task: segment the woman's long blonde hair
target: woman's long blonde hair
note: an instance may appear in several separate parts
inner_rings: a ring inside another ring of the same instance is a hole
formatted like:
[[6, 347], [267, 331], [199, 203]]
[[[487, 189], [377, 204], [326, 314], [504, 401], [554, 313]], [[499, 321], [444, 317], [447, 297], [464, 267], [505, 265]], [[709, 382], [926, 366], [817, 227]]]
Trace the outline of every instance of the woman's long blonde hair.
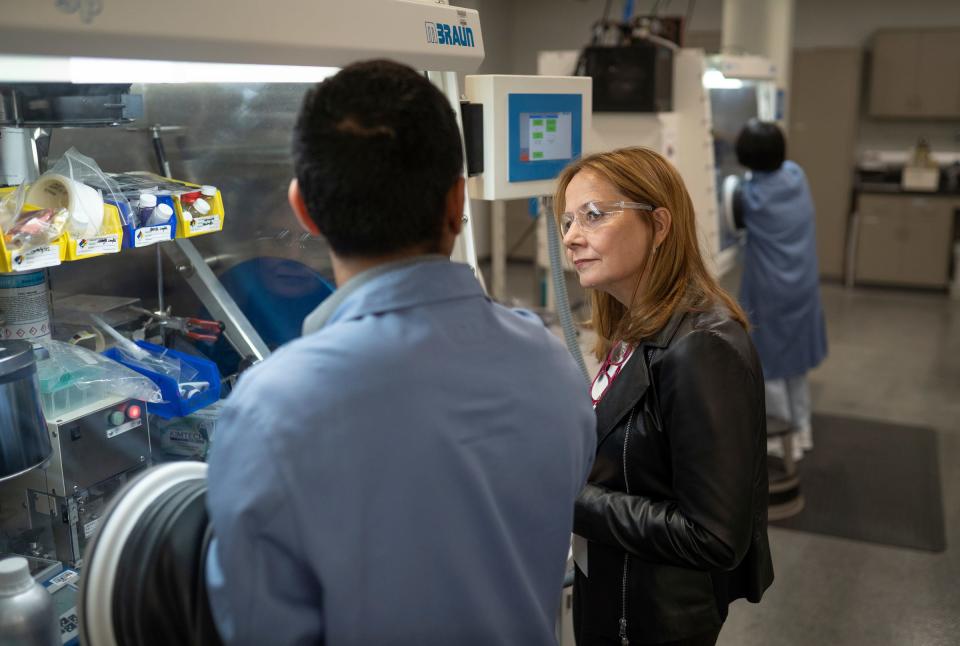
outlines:
[[[608, 293], [592, 290], [592, 325], [598, 336], [593, 352], [602, 362], [615, 342], [622, 341], [635, 344], [651, 338], [664, 327], [677, 310], [702, 311], [718, 305], [727, 309], [732, 318], [748, 329], [747, 317], [735, 300], [717, 284], [706, 268], [698, 242], [693, 204], [682, 178], [672, 164], [658, 153], [645, 148], [631, 147], [590, 155], [572, 163], [559, 176], [554, 202], [556, 219], [566, 210], [565, 192], [571, 180], [581, 171], [588, 170], [611, 184], [628, 200], [665, 208], [672, 214], [672, 226], [654, 255], [650, 246], [645, 250], [646, 260], [637, 277], [637, 282], [631, 306], [627, 308]], [[652, 214], [643, 211], [638, 217], [644, 217], [651, 228], [651, 245], [653, 240]], [[640, 286], [645, 273], [647, 277], [645, 289], [641, 292]]]

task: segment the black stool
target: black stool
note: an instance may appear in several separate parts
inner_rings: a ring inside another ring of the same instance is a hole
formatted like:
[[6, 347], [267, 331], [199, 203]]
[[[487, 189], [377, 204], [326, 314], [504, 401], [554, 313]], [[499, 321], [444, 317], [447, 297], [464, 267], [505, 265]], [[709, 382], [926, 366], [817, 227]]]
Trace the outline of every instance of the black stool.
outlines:
[[768, 519], [773, 521], [786, 519], [799, 513], [804, 507], [805, 502], [800, 487], [800, 477], [793, 455], [793, 447], [796, 429], [788, 420], [767, 416], [767, 437], [777, 439], [781, 442], [783, 458], [767, 457], [769, 488]]

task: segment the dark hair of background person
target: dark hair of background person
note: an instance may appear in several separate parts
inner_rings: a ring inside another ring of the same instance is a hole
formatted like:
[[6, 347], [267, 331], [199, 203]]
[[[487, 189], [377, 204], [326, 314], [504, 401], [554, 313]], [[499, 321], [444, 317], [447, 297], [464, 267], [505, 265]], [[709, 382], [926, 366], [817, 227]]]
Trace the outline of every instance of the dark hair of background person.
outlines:
[[305, 97], [295, 127], [293, 139], [294, 169], [307, 210], [334, 252], [342, 257], [374, 257], [424, 246], [428, 253], [439, 244], [447, 194], [462, 172], [463, 154], [459, 129], [454, 112], [445, 96], [423, 75], [402, 64], [386, 60], [374, 60], [353, 64], [315, 86]]
[[741, 165], [753, 171], [775, 171], [779, 169], [785, 160], [786, 150], [785, 138], [780, 128], [774, 123], [751, 119], [741, 130], [737, 138], [735, 146], [738, 160]]

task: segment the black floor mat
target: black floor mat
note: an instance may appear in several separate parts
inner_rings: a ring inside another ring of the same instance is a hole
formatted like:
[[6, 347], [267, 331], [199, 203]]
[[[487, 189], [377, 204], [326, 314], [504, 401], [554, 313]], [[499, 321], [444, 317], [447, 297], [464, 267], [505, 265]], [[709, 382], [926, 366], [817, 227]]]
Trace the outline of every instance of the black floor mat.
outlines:
[[805, 508], [797, 515], [784, 521], [770, 522], [774, 526], [932, 552], [942, 552], [946, 546], [938, 451], [938, 434], [930, 428], [899, 425], [863, 419], [815, 414], [813, 419], [814, 447], [799, 464], [802, 492], [806, 501]]

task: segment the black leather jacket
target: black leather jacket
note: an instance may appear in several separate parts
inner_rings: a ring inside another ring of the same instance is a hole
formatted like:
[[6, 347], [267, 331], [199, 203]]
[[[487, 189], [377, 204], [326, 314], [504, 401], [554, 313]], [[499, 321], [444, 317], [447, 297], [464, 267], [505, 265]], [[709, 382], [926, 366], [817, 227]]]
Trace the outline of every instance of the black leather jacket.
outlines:
[[577, 568], [574, 593], [574, 618], [579, 645], [621, 643], [624, 636], [633, 644], [679, 640], [718, 628], [726, 618], [728, 602], [741, 597], [757, 603], [774, 578], [767, 534], [767, 484], [765, 412], [762, 369], [747, 332], [723, 310], [676, 314], [655, 339], [638, 347], [597, 407], [598, 452], [589, 480], [575, 506], [574, 532], [588, 540], [588, 578]]

